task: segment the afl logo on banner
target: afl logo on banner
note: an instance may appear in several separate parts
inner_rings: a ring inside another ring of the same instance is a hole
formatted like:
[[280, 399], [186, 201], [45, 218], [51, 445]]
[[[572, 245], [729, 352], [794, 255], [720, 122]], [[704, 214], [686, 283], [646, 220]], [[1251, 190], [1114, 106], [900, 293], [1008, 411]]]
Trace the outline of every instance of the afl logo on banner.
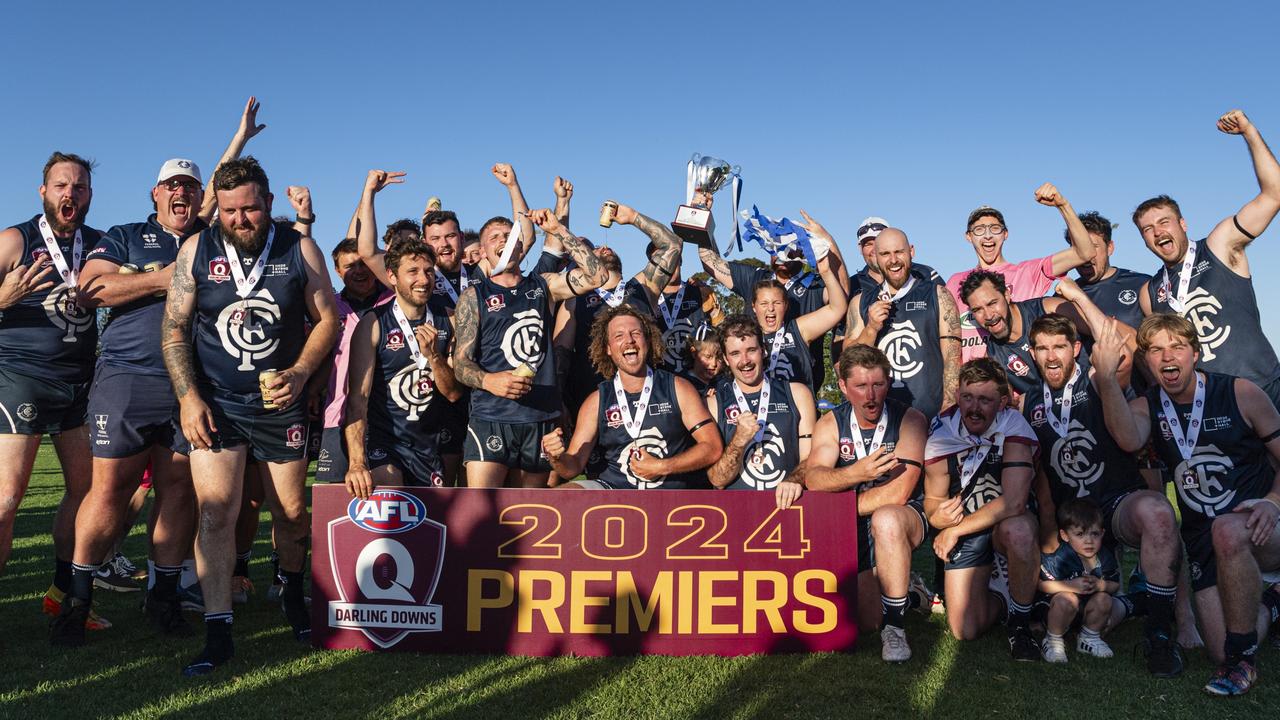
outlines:
[[328, 531], [330, 564], [340, 600], [328, 602], [328, 623], [330, 627], [359, 631], [381, 648], [390, 648], [412, 632], [440, 632], [442, 628], [442, 607], [431, 603], [442, 571], [447, 533], [444, 525], [427, 518], [425, 504], [417, 496], [395, 489], [376, 490], [368, 500], [352, 499], [348, 505], [346, 515], [330, 521]]

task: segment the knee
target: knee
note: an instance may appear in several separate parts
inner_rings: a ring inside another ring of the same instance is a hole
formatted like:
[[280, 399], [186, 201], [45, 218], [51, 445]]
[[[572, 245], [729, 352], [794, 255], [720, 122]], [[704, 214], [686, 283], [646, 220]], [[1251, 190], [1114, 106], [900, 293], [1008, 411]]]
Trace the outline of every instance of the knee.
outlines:
[[1005, 550], [1006, 557], [1024, 559], [1037, 554], [1036, 525], [1026, 513], [1001, 521], [996, 530], [997, 536]]
[[1077, 594], [1070, 592], [1059, 592], [1052, 596], [1050, 603], [1051, 610], [1058, 612], [1069, 612], [1073, 613], [1077, 611], [1079, 607], [1079, 600]]
[[1091, 595], [1086, 605], [1086, 609], [1092, 611], [1109, 611], [1112, 604], [1112, 597], [1109, 593], [1103, 592], [1098, 592]]
[[1216, 554], [1232, 557], [1238, 554], [1250, 552], [1250, 536], [1243, 517], [1235, 513], [1217, 518], [1212, 524], [1212, 543]]
[[1138, 516], [1141, 523], [1141, 542], [1153, 542], [1162, 547], [1173, 547], [1177, 524], [1172, 506], [1162, 498], [1148, 496], [1143, 498], [1138, 509]]
[[907, 542], [907, 534], [900, 514], [889, 507], [883, 507], [876, 510], [872, 516], [870, 526], [871, 533], [877, 545], [888, 544], [902, 545]]

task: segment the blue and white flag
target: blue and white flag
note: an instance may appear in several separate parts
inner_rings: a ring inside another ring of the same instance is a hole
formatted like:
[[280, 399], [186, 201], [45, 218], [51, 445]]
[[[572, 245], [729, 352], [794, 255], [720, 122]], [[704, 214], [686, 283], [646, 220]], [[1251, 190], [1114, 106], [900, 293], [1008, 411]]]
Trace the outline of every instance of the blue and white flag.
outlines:
[[818, 262], [814, 252], [809, 233], [802, 227], [784, 217], [779, 220], [763, 215], [753, 204], [751, 213], [742, 212], [744, 230], [746, 239], [756, 241], [772, 258], [784, 252], [797, 249], [802, 252], [808, 265], [815, 268]]

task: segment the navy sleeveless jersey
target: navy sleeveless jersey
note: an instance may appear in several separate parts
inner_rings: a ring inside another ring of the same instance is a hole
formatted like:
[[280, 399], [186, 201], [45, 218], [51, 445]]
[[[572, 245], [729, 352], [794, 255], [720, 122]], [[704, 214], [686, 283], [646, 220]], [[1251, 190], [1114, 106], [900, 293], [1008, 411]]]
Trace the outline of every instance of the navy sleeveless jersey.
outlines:
[[776, 379], [812, 385], [813, 376], [810, 350], [804, 343], [795, 319], [789, 319], [778, 332], [766, 334], [763, 348], [764, 360], [767, 369], [770, 361], [774, 337], [781, 334], [781, 348], [771, 376]]
[[1144, 317], [1139, 300], [1143, 285], [1151, 278], [1147, 275], [1116, 267], [1116, 272], [1111, 276], [1096, 282], [1080, 284], [1081, 289], [1104, 314], [1136, 329]]
[[1037, 386], [1041, 379], [1031, 349], [1029, 336], [1031, 324], [1045, 314], [1042, 297], [1030, 300], [1012, 303], [1009, 307], [1011, 315], [1008, 323], [1012, 324], [1012, 313], [1020, 313], [1022, 325], [1022, 333], [1017, 337], [1010, 336], [1007, 341], [1001, 342], [989, 334], [983, 333], [986, 345], [987, 356], [996, 361], [1006, 372], [1011, 388], [1019, 394], [1025, 394]]
[[[126, 368], [145, 375], [167, 375], [160, 348], [162, 323], [166, 299], [163, 293], [157, 296], [148, 296], [111, 308], [101, 337], [100, 362]], [[149, 265], [157, 271], [173, 264], [183, 238], [172, 234], [158, 223], [154, 212], [146, 221], [115, 226], [108, 230], [86, 259], [103, 259], [137, 271], [145, 271]], [[205, 229], [202, 223], [196, 231]]]
[[[683, 293], [679, 305], [675, 305], [676, 297], [682, 290], [669, 293], [664, 292], [658, 300], [658, 304], [663, 306], [652, 311], [654, 319], [661, 333], [664, 346], [660, 366], [676, 374], [682, 374], [688, 369], [684, 354], [686, 346], [695, 329], [710, 321], [703, 308], [703, 292], [706, 286], [693, 280], [688, 280], [681, 286]], [[669, 326], [662, 308], [672, 315], [673, 321]]]
[[[1196, 241], [1196, 263], [1192, 271], [1183, 315], [1196, 327], [1201, 345], [1201, 356], [1199, 367], [1205, 370], [1246, 378], [1263, 387], [1280, 377], [1280, 362], [1271, 344], [1263, 333], [1257, 300], [1251, 279], [1237, 275], [1210, 250], [1206, 240]], [[1174, 312], [1169, 304], [1170, 296], [1178, 291], [1181, 272], [1181, 262], [1168, 270], [1168, 286], [1164, 285], [1165, 268], [1158, 270], [1147, 287], [1153, 312]]]
[[[946, 456], [949, 480], [948, 496], [962, 496], [962, 507], [965, 514], [972, 514], [1003, 494], [1002, 474], [1003, 454], [1001, 447], [992, 447], [975, 472], [967, 486], [961, 488], [961, 469], [963, 461], [973, 450], [965, 450]], [[935, 423], [941, 420], [949, 421], [957, 410], [954, 406], [936, 419]], [[1014, 413], [1018, 411], [1008, 408], [1000, 412], [1007, 413]]]
[[[1106, 507], [1117, 498], [1145, 487], [1139, 474], [1135, 456], [1120, 449], [1106, 428], [1101, 399], [1089, 377], [1087, 368], [1077, 363], [1081, 374], [1073, 388], [1071, 414], [1065, 438], [1058, 435], [1047, 419], [1043, 393], [1044, 383], [1040, 382], [1024, 397], [1023, 414], [1037, 435], [1041, 447], [1040, 464], [1048, 478], [1052, 499], [1057, 506], [1075, 498], [1087, 498], [1100, 507]], [[1061, 418], [1062, 389], [1051, 392], [1054, 415]]]
[[[597, 315], [609, 305], [600, 294], [593, 290], [580, 295], [574, 301], [572, 320], [574, 324], [574, 345], [567, 382], [567, 394], [574, 404], [580, 405], [603, 379], [596, 370], [589, 357], [592, 328]], [[632, 278], [613, 289], [623, 293], [623, 302], [648, 315], [650, 310], [643, 287]]]
[[[438, 415], [446, 400], [435, 392], [435, 383], [429, 363], [425, 369], [419, 369], [413, 360], [407, 342], [393, 312], [394, 300], [374, 309], [378, 332], [372, 381], [368, 407], [369, 430], [410, 445], [439, 431], [441, 424], [433, 421], [433, 414]], [[451, 331], [447, 315], [428, 306], [422, 318], [408, 321], [412, 329], [421, 326], [429, 316], [438, 332], [436, 346], [440, 353], [447, 352]]]
[[[1193, 537], [1209, 530], [1215, 518], [1228, 513], [1243, 501], [1262, 497], [1270, 491], [1275, 474], [1270, 465], [1269, 455], [1256, 431], [1247, 426], [1238, 407], [1232, 376], [1206, 372], [1205, 404], [1200, 432], [1190, 462], [1183, 460], [1169, 427], [1162, 418], [1159, 386], [1151, 388], [1146, 395], [1152, 426], [1152, 439], [1160, 458], [1172, 472], [1173, 483], [1178, 495], [1184, 537]], [[1174, 404], [1185, 433], [1192, 409], [1191, 404]], [[1196, 486], [1187, 488], [1182, 477], [1188, 468], [1195, 474]], [[1260, 428], [1256, 430], [1270, 432], [1272, 428]]]
[[[0, 368], [71, 383], [85, 383], [92, 378], [98, 335], [95, 312], [80, 306], [71, 300], [69, 289], [54, 268], [41, 282], [53, 281], [52, 287], [30, 293], [15, 304], [0, 312]], [[23, 237], [18, 272], [36, 262], [51, 263], [45, 242], [37, 224], [40, 214], [26, 222], [13, 226]], [[82, 260], [101, 243], [101, 232], [85, 226], [81, 228]], [[70, 268], [74, 239], [73, 235], [69, 238], [58, 238], [58, 244]]]
[[512, 288], [501, 286], [482, 276], [473, 286], [477, 293], [479, 321], [477, 336], [478, 366], [486, 372], [513, 371], [523, 363], [535, 370], [532, 389], [518, 400], [497, 397], [482, 389], [473, 389], [471, 396], [471, 417], [492, 422], [511, 423], [538, 422], [558, 417], [562, 400], [556, 385], [554, 353], [550, 352], [552, 337], [552, 314], [549, 307], [550, 298], [546, 282], [540, 275], [526, 275]]
[[[744, 312], [751, 313], [751, 304], [754, 298], [754, 287], [761, 280], [776, 279], [784, 285], [787, 302], [786, 320], [792, 320], [815, 311], [824, 306], [825, 282], [815, 273], [807, 273], [796, 278], [789, 284], [777, 278], [769, 267], [758, 268], [741, 262], [727, 262], [733, 282], [732, 292], [743, 298], [747, 304]], [[814, 339], [808, 346], [810, 367], [805, 380], [796, 380], [814, 387], [814, 374], [823, 372], [823, 337]]]
[[[599, 384], [598, 434], [596, 444], [602, 463], [598, 480], [612, 488], [623, 489], [682, 489], [706, 486], [705, 474], [700, 472], [673, 475], [647, 480], [634, 476], [629, 469], [633, 449], [642, 448], [655, 457], [670, 457], [680, 454], [694, 445], [695, 441], [684, 424], [675, 389], [675, 376], [665, 370], [654, 370], [654, 380], [647, 410], [637, 438], [633, 440], [625, 428], [623, 414], [619, 408], [612, 380]], [[625, 393], [634, 417], [640, 393]]]
[[[292, 366], [305, 343], [308, 318], [304, 298], [307, 276], [301, 249], [301, 236], [288, 223], [276, 223], [274, 241], [259, 282], [247, 298], [241, 299], [237, 294], [220, 227], [216, 225], [201, 232], [193, 255], [191, 268], [197, 295], [192, 331], [195, 365], [199, 380], [217, 390], [260, 397], [259, 372], [268, 369], [284, 370]], [[240, 260], [246, 276], [251, 272], [257, 257], [241, 254]]]
[[[839, 454], [834, 467], [841, 468], [855, 464], [858, 460], [855, 445], [860, 442], [864, 449], [869, 449], [876, 429], [864, 429], [856, 425], [851, 404], [846, 401], [832, 411], [836, 417]], [[882, 439], [882, 445], [888, 453], [893, 453], [899, 440], [902, 421], [910, 407], [893, 399], [886, 399], [882, 412], [889, 414], [885, 434]], [[859, 492], [886, 484], [892, 479], [886, 474], [858, 486]], [[923, 495], [923, 473], [910, 499], [921, 499]]]
[[[938, 318], [937, 285], [917, 279], [909, 291], [893, 303], [893, 307], [884, 325], [876, 337], [876, 345], [889, 359], [893, 381], [889, 396], [919, 410], [927, 417], [934, 417], [941, 409], [943, 394], [942, 380], [943, 360], [940, 345], [940, 328]], [[859, 310], [863, 324], [867, 322], [870, 306], [877, 301], [879, 286], [863, 288]]]
[[[771, 490], [799, 465], [800, 460], [798, 444], [800, 415], [792, 395], [789, 382], [774, 379], [770, 381], [769, 407], [764, 436], [760, 442], [749, 445], [743, 455], [742, 468], [738, 477], [727, 489]], [[750, 414], [742, 414], [733, 389], [735, 380], [730, 376], [716, 385], [715, 394], [719, 411], [716, 419], [726, 448], [735, 431], [739, 422], [755, 423], [759, 407], [761, 391], [743, 394], [750, 408]], [[759, 451], [760, 462], [754, 462]]]
[[469, 266], [465, 264], [459, 264], [459, 271], [450, 273], [439, 267], [434, 268], [435, 282], [433, 290], [432, 301], [439, 306], [451, 311], [455, 308], [456, 302], [444, 286], [446, 283], [453, 288], [456, 294], [460, 296], [464, 288], [461, 287], [462, 274], [466, 272], [469, 286], [473, 284], [483, 275], [482, 271], [475, 266]]

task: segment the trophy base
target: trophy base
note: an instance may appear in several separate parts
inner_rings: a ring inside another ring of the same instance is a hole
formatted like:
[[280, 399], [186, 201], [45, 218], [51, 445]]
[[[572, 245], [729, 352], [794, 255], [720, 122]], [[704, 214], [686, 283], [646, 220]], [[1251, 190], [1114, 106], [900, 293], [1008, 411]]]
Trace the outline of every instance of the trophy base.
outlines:
[[699, 247], [714, 248], [712, 237], [714, 233], [714, 217], [709, 209], [688, 205], [681, 205], [678, 209], [676, 218], [672, 221], [671, 226], [674, 233], [683, 240]]

